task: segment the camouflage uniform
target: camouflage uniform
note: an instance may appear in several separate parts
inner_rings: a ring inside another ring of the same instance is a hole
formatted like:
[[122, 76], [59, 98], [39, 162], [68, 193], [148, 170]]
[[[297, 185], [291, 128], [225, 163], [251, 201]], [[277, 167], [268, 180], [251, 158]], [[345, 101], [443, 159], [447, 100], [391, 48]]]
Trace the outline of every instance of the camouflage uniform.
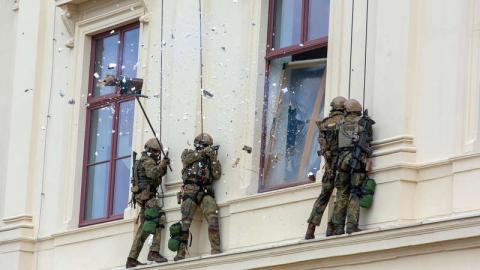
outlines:
[[162, 182], [162, 176], [166, 175], [167, 163], [162, 161], [159, 165], [155, 156], [149, 156], [147, 152], [144, 150], [136, 166], [136, 170], [138, 185], [141, 191], [135, 195], [136, 202], [141, 208], [137, 221], [139, 221], [139, 225], [136, 232], [127, 261], [127, 269], [129, 260], [132, 259], [138, 264], [140, 264], [137, 260], [146, 239], [148, 238], [149, 234], [142, 229], [145, 221], [145, 209], [154, 208], [160, 212], [159, 224], [153, 237], [153, 240], [148, 257], [148, 260], [159, 262], [166, 262], [165, 258], [159, 254], [161, 237], [161, 231], [165, 223], [165, 214], [161, 209], [161, 205], [156, 196], [157, 189]]
[[325, 159], [325, 171], [322, 180], [322, 188], [321, 193], [315, 202], [311, 213], [308, 222], [319, 226], [324, 212], [334, 189], [334, 180], [336, 172], [336, 163], [338, 159], [337, 138], [337, 131], [338, 125], [343, 119], [343, 112], [339, 111], [333, 111], [328, 118], [324, 119], [321, 123], [318, 124], [320, 131], [319, 144], [320, 142], [321, 153]]
[[216, 254], [221, 252], [220, 245], [218, 207], [216, 203], [213, 187], [213, 181], [221, 178], [221, 165], [217, 158], [216, 151], [209, 146], [205, 148], [197, 150], [185, 149], [181, 157], [183, 165], [182, 173], [182, 177], [184, 185], [183, 190], [183, 200], [181, 205], [182, 221], [182, 242], [175, 258], [176, 261], [184, 258], [186, 253], [189, 231], [196, 209], [200, 207], [208, 224], [208, 230], [211, 247], [211, 253]]
[[[333, 223], [335, 235], [343, 234], [346, 220], [347, 233], [358, 231], [359, 215], [359, 199], [361, 195], [361, 188], [366, 176], [366, 170], [367, 156], [363, 155], [357, 164], [352, 174], [350, 164], [352, 157], [352, 152], [359, 135], [362, 131], [361, 105], [359, 111], [348, 112], [343, 122], [340, 126], [338, 139], [340, 151], [339, 159], [337, 165], [338, 169], [335, 181], [335, 186], [337, 189], [337, 196], [331, 222]], [[369, 143], [372, 139], [372, 130], [367, 131]]]
[[[320, 150], [319, 154], [323, 156], [325, 160], [325, 171], [322, 180], [322, 188], [321, 193], [315, 202], [309, 218], [307, 231], [305, 235], [305, 239], [313, 239], [316, 226], [320, 225], [322, 217], [334, 189], [334, 180], [336, 172], [336, 165], [338, 158], [338, 125], [343, 121], [344, 113], [344, 104], [346, 100], [344, 97], [338, 96], [332, 100], [330, 104], [331, 107], [330, 116], [316, 123], [319, 129], [319, 136], [318, 141], [320, 145]], [[329, 229], [327, 229], [327, 235], [329, 235]], [[330, 222], [328, 228], [331, 228]]]

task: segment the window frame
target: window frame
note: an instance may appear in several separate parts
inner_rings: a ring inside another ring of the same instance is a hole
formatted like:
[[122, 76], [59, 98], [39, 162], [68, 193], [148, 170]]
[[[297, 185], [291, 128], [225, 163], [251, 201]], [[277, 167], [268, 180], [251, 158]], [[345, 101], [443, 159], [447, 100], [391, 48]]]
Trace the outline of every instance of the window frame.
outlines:
[[267, 45], [266, 60], [271, 60], [275, 58], [296, 54], [327, 46], [328, 44], [328, 35], [326, 36], [311, 40], [307, 40], [308, 34], [308, 26], [309, 4], [310, 0], [302, 0], [302, 10], [301, 27], [300, 44], [296, 44], [281, 48], [274, 48], [274, 34], [275, 12], [275, 4], [276, 0], [269, 0], [268, 24], [267, 39]]
[[[117, 132], [111, 133], [111, 149], [108, 160], [93, 163], [89, 163], [91, 121], [93, 111], [106, 106], [113, 105], [115, 111], [112, 122], [112, 130], [118, 130], [120, 115], [120, 105], [125, 102], [132, 101], [134, 102], [135, 98], [131, 96], [121, 96], [119, 93], [120, 89], [117, 85], [114, 92], [104, 95], [98, 96], [94, 96], [96, 80], [92, 75], [95, 71], [96, 42], [100, 39], [115, 35], [119, 35], [117, 62], [116, 76], [121, 75], [121, 67], [123, 63], [123, 55], [124, 33], [135, 28], [141, 29], [139, 21], [126, 25], [110, 28], [98, 34], [91, 36], [91, 44], [89, 70], [88, 92], [87, 101], [89, 105], [86, 110], [86, 115], [83, 162], [82, 167], [82, 177], [79, 222], [80, 227], [123, 219], [124, 213], [113, 215], [113, 211], [115, 184], [116, 161], [124, 158], [131, 157], [131, 154], [126, 156], [116, 157], [117, 151]], [[107, 187], [106, 202], [107, 209], [105, 217], [89, 220], [85, 218], [85, 206], [87, 198], [88, 172], [88, 168], [95, 164], [102, 164], [110, 161]], [[139, 45], [140, 43], [140, 32], [139, 34]], [[110, 32], [115, 29], [115, 33]]]
[[[312, 183], [310, 180], [302, 180], [298, 179], [295, 182], [276, 185], [269, 187], [266, 184], [266, 175], [265, 171], [267, 165], [266, 161], [267, 155], [267, 136], [269, 136], [269, 132], [267, 130], [267, 122], [269, 95], [270, 88], [269, 85], [269, 79], [271, 62], [276, 59], [291, 55], [299, 54], [321, 48], [328, 47], [328, 35], [323, 37], [308, 41], [306, 41], [308, 30], [308, 24], [309, 4], [310, 0], [302, 0], [302, 26], [301, 41], [303, 45], [297, 44], [281, 48], [276, 48], [272, 51], [271, 49], [274, 42], [274, 34], [273, 36], [275, 17], [275, 4], [276, 0], [269, 0], [268, 21], [267, 42], [266, 46], [265, 65], [265, 76], [262, 117], [262, 125], [260, 151], [259, 181], [258, 192], [266, 192]], [[327, 64], [326, 62], [325, 71], [320, 86], [325, 94], [325, 85], [327, 73]], [[283, 83], [284, 79], [282, 74], [282, 81], [279, 83]]]

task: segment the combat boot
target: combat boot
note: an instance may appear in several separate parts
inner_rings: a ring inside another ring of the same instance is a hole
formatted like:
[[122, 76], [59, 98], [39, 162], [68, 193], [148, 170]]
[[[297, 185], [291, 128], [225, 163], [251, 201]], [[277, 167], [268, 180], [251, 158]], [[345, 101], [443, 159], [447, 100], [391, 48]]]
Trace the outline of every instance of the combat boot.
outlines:
[[344, 226], [342, 225], [333, 225], [334, 227], [333, 231], [333, 235], [343, 235], [345, 233], [344, 228]]
[[315, 239], [313, 238], [315, 238], [314, 233], [315, 233], [316, 225], [312, 223], [309, 223], [307, 229], [305, 236], [305, 240]]
[[174, 258], [174, 261], [177, 261], [185, 259], [186, 254], [186, 250], [187, 248], [185, 243], [181, 243], [178, 252], [177, 250], [177, 254]]
[[346, 232], [347, 234], [351, 234], [356, 232], [360, 232], [361, 230], [359, 229], [357, 224], [347, 223], [346, 228]]
[[160, 254], [156, 251], [149, 251], [147, 259], [149, 261], [155, 261], [157, 263], [162, 263], [167, 262], [167, 259]]
[[145, 265], [145, 263], [142, 263], [135, 259], [128, 257], [127, 260], [126, 264], [126, 268], [131, 268], [135, 267], [139, 265]]
[[333, 223], [329, 222], [327, 225], [326, 236], [328, 237], [334, 235], [334, 227]]

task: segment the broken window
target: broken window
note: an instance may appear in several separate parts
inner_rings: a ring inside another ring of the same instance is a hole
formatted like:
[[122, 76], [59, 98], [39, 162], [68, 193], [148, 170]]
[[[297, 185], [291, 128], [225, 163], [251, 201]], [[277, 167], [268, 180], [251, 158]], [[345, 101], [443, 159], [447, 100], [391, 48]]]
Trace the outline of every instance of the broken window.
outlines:
[[318, 129], [315, 122], [323, 119], [327, 58], [329, 0], [271, 0], [270, 5], [270, 18], [269, 37], [267, 47], [268, 75], [265, 98], [264, 109], [265, 115], [264, 119], [263, 132], [260, 191], [265, 191], [310, 182], [320, 168], [320, 158], [317, 154], [319, 147], [317, 140], [318, 136]]
[[132, 144], [132, 137], [134, 114], [134, 101], [133, 97], [119, 95], [119, 86], [105, 86], [98, 83], [108, 75], [136, 77], [136, 71], [138, 55], [139, 33], [139, 27], [137, 23], [104, 32], [92, 37], [92, 49], [91, 80], [89, 89], [87, 115], [84, 173], [82, 189], [82, 199], [80, 225], [86, 225], [123, 218], [123, 211], [127, 206], [128, 202]]

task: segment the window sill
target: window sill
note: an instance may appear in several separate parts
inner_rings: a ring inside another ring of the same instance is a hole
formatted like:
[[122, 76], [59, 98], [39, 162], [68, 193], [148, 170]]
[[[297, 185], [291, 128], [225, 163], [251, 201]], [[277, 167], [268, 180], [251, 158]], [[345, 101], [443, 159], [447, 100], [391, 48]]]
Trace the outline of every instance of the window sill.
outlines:
[[122, 219], [114, 221], [101, 223], [74, 229], [55, 234], [50, 237], [55, 239], [55, 246], [65, 245], [75, 243], [92, 240], [94, 239], [112, 236], [125, 233], [131, 233], [133, 229], [132, 226], [133, 219]]
[[55, 2], [57, 6], [61, 6], [69, 4], [73, 4], [75, 5], [83, 3], [88, 1], [90, 0], [55, 0]]
[[313, 269], [319, 266], [326, 267], [337, 267], [397, 259], [401, 257], [415, 256], [448, 251], [460, 250], [479, 246], [480, 216], [475, 216], [430, 223], [416, 223], [408, 225], [392, 227], [387, 229], [372, 229], [353, 234], [329, 237], [322, 237], [312, 240], [294, 239], [244, 248], [236, 250], [230, 250], [220, 255], [203, 255], [186, 259], [180, 262], [174, 262], [170, 259], [168, 263], [160, 264], [152, 264], [141, 267], [141, 269], [241, 269]]

